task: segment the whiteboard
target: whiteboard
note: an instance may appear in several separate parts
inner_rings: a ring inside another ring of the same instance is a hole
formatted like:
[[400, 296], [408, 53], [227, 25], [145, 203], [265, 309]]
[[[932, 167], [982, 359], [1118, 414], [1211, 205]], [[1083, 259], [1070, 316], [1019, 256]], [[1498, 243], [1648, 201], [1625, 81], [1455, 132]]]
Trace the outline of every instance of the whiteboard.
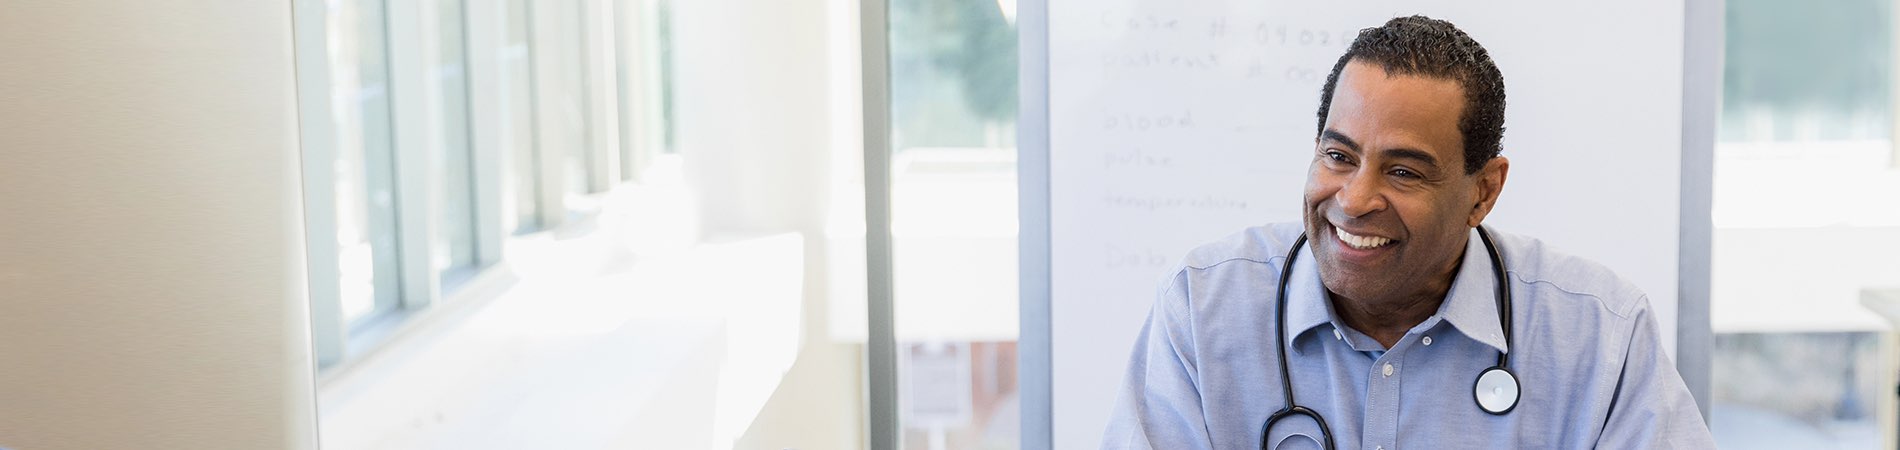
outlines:
[[1136, 336], [1160, 283], [1187, 250], [1253, 225], [1300, 220], [1302, 189], [1313, 143], [1319, 91], [1329, 70], [1359, 28], [1376, 26], [1395, 16], [1422, 14], [1452, 21], [1486, 46], [1504, 74], [1508, 100], [1504, 153], [1514, 164], [1501, 199], [1487, 223], [1608, 265], [1648, 292], [1666, 349], [1675, 349], [1681, 138], [1684, 5], [1682, 1], [1616, 0], [1592, 2], [1479, 2], [1374, 0], [1345, 3], [1275, 1], [1049, 0], [1048, 46], [1050, 341], [1054, 449], [1097, 448]]

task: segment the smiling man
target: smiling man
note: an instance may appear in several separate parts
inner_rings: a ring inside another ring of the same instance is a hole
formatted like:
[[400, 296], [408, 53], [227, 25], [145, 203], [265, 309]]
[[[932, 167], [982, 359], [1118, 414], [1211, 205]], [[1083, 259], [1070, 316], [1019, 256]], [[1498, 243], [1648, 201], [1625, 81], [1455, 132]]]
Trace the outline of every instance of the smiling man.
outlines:
[[1664, 348], [1646, 294], [1601, 265], [1559, 252], [1535, 240], [1480, 226], [1504, 190], [1511, 163], [1500, 155], [1505, 103], [1503, 77], [1482, 46], [1448, 22], [1413, 15], [1362, 31], [1334, 67], [1321, 94], [1316, 140], [1304, 196], [1304, 222], [1259, 226], [1193, 250], [1163, 288], [1137, 341], [1103, 447], [1146, 449], [1337, 448], [1713, 448], [1713, 439]]

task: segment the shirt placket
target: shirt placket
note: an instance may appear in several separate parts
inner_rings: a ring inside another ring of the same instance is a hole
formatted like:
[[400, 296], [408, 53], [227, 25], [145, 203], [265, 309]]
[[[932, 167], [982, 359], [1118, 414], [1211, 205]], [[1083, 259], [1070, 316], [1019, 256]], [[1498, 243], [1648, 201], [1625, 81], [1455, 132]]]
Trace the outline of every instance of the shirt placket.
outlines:
[[1401, 380], [1404, 373], [1404, 351], [1403, 339], [1400, 344], [1395, 345], [1374, 362], [1369, 374], [1363, 448], [1370, 450], [1396, 450], [1396, 437], [1399, 409]]

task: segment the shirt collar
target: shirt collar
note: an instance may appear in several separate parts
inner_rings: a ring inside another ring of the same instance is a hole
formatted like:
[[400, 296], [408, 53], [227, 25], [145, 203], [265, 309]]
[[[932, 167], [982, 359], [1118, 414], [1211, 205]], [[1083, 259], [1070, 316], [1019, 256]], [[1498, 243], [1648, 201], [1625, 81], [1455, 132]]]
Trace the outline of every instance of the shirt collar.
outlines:
[[1496, 277], [1489, 251], [1475, 229], [1468, 233], [1467, 246], [1460, 267], [1446, 296], [1446, 300], [1440, 307], [1438, 314], [1467, 337], [1485, 344], [1501, 352], [1508, 352], [1497, 305], [1497, 283], [1504, 282]]
[[[1496, 299], [1496, 281], [1488, 251], [1475, 229], [1469, 232], [1467, 246], [1458, 271], [1437, 315], [1470, 338], [1502, 352], [1508, 352], [1498, 314]], [[1314, 328], [1330, 323], [1341, 326], [1321, 281], [1310, 243], [1300, 247], [1288, 281], [1287, 328], [1287, 338], [1296, 353], [1300, 353], [1298, 340]]]
[[1296, 353], [1301, 353], [1298, 343], [1301, 336], [1314, 328], [1331, 322], [1335, 316], [1328, 293], [1324, 288], [1317, 269], [1317, 263], [1311, 251], [1313, 242], [1299, 247], [1296, 254], [1289, 254], [1289, 258], [1296, 258], [1291, 268], [1287, 286], [1287, 319], [1285, 332], [1287, 341]]

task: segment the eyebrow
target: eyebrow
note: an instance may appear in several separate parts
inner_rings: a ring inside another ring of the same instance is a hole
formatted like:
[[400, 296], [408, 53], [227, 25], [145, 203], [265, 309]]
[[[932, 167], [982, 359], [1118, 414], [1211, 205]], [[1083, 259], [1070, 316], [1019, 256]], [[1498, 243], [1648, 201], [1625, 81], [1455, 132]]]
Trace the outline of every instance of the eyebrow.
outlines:
[[1362, 147], [1352, 139], [1337, 131], [1330, 129], [1325, 129], [1322, 133], [1322, 140], [1331, 140], [1342, 144], [1351, 150], [1356, 153], [1363, 153]]
[[[1417, 149], [1400, 147], [1383, 150], [1389, 157], [1415, 160], [1429, 166], [1433, 169], [1438, 169], [1438, 161], [1431, 153]], [[1358, 143], [1341, 133], [1331, 129], [1327, 129], [1322, 132], [1322, 140], [1328, 140], [1338, 142], [1354, 152], [1363, 154], [1364, 150]]]
[[1401, 159], [1409, 159], [1416, 160], [1434, 170], [1438, 168], [1437, 159], [1429, 153], [1421, 150], [1406, 148], [1393, 148], [1385, 150], [1389, 157]]

